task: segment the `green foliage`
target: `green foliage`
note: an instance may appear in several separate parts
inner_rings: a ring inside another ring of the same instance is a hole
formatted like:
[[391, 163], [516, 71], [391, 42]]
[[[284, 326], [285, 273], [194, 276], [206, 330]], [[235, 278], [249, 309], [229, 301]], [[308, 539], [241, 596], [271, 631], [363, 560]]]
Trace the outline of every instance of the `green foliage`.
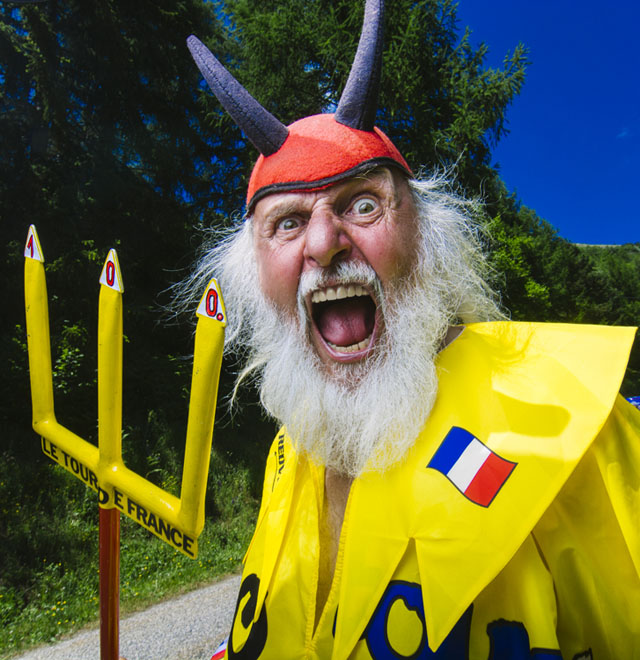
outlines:
[[5, 451], [0, 462], [0, 501], [3, 507], [0, 522], [0, 538], [4, 548], [0, 590], [0, 650], [7, 651], [51, 638], [68, 627], [70, 621], [81, 622], [75, 613], [77, 608], [83, 608], [88, 590], [97, 588], [97, 582], [86, 570], [90, 566], [96, 571], [97, 536], [91, 528], [91, 520], [98, 517], [94, 498], [81, 483], [56, 466], [42, 462], [30, 466], [29, 472], [9, 453]]
[[[640, 243], [617, 246], [579, 246], [581, 251], [587, 256], [594, 265], [595, 273], [602, 283], [602, 293], [597, 300], [588, 300], [589, 309], [593, 308], [595, 315], [594, 321], [620, 325], [636, 326], [640, 324]], [[622, 386], [622, 393], [626, 396], [637, 396], [640, 392], [640, 342], [636, 341], [630, 360], [627, 374]]]
[[[492, 266], [502, 279], [503, 303], [515, 320], [531, 320], [637, 326], [640, 322], [640, 244], [617, 246], [589, 246], [572, 244], [560, 237], [555, 229], [529, 209], [521, 205], [512, 197], [505, 194], [492, 207], [498, 213], [486, 223], [492, 239], [490, 255]], [[640, 342], [636, 342], [632, 351], [628, 369], [621, 392], [628, 397], [640, 393]]]
[[[23, 539], [23, 564], [5, 572], [8, 578], [0, 584], [0, 658], [33, 644], [53, 641], [64, 634], [97, 620], [99, 603], [97, 503], [95, 494], [71, 476], [53, 465], [46, 465], [46, 471], [50, 471], [49, 482], [56, 482], [56, 496], [49, 501], [40, 501], [48, 515], [37, 515], [31, 507], [15, 504], [16, 511], [2, 510], [2, 522], [7, 525], [8, 539], [13, 544], [22, 531], [31, 538]], [[255, 524], [257, 506], [249, 470], [229, 463], [228, 458], [215, 451], [212, 457], [212, 478], [208, 486], [207, 497], [218, 513], [210, 517], [199, 540], [200, 555], [196, 561], [184, 556], [154, 537], [127, 518], [121, 515], [121, 613], [126, 614], [172, 594], [210, 582], [215, 578], [238, 570]], [[19, 502], [14, 465], [3, 466], [0, 478], [0, 502]], [[30, 520], [24, 517], [24, 508], [29, 510]], [[40, 539], [33, 538], [41, 528]]]
[[591, 246], [585, 245], [579, 246], [581, 251], [588, 256], [595, 266], [595, 270], [599, 277], [606, 283], [607, 291], [606, 307], [602, 311], [610, 317], [610, 322], [620, 325], [635, 325], [640, 318], [640, 243], [617, 246]]

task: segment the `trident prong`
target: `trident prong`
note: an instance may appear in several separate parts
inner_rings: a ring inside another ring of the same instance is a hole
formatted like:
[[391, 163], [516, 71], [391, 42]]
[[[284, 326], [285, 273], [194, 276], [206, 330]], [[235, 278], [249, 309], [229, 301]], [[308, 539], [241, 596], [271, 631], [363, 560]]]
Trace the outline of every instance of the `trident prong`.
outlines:
[[34, 430], [41, 435], [44, 452], [99, 493], [100, 507], [115, 508], [191, 558], [197, 558], [197, 539], [204, 526], [204, 503], [226, 322], [226, 313], [216, 279], [211, 279], [198, 308], [193, 371], [180, 499], [165, 491], [125, 466], [122, 457], [122, 278], [115, 250], [110, 251], [102, 271], [98, 325], [98, 428], [99, 444], [97, 448], [60, 424], [55, 420], [47, 297], [42, 250], [34, 225], [29, 228], [25, 253], [25, 301]]

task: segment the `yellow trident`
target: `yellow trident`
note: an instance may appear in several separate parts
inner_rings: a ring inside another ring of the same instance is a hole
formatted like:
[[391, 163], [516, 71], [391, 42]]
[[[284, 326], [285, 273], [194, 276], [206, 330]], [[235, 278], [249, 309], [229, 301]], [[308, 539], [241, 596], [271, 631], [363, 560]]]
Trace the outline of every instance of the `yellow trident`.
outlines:
[[25, 303], [34, 430], [40, 435], [43, 452], [99, 493], [99, 505], [104, 509], [116, 508], [166, 542], [193, 559], [197, 556], [197, 540], [204, 526], [204, 503], [226, 322], [226, 312], [216, 279], [211, 280], [198, 307], [193, 370], [180, 499], [165, 491], [126, 467], [122, 458], [122, 278], [115, 249], [110, 251], [100, 277], [98, 333], [98, 448], [56, 422], [54, 410], [52, 370], [47, 297], [43, 253], [35, 227], [30, 225], [25, 250]]

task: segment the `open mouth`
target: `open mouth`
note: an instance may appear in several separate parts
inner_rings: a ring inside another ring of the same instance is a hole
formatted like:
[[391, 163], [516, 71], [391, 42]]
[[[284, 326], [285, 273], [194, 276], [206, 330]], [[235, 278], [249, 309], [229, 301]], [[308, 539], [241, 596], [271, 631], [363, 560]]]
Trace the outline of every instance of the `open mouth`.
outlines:
[[376, 331], [376, 304], [370, 292], [360, 284], [351, 284], [324, 288], [312, 292], [310, 299], [314, 332], [320, 339], [331, 357], [340, 361], [351, 361], [360, 359], [373, 347]]

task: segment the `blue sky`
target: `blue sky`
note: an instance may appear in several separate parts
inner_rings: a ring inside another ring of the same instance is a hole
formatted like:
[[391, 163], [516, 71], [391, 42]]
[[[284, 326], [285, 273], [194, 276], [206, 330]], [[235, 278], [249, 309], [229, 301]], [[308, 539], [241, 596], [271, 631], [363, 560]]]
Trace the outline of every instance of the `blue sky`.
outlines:
[[502, 139], [493, 155], [508, 189], [516, 192], [520, 200], [557, 228], [561, 236], [577, 243], [612, 244], [640, 241], [640, 208], [637, 199], [640, 188], [640, 1], [623, 0], [607, 5], [601, 1], [539, 0], [459, 0], [458, 15], [460, 27], [468, 26], [473, 30], [472, 43], [485, 42], [490, 48], [487, 65], [499, 67], [505, 54], [521, 42], [528, 46], [531, 63], [523, 91], [508, 110], [510, 134]]

